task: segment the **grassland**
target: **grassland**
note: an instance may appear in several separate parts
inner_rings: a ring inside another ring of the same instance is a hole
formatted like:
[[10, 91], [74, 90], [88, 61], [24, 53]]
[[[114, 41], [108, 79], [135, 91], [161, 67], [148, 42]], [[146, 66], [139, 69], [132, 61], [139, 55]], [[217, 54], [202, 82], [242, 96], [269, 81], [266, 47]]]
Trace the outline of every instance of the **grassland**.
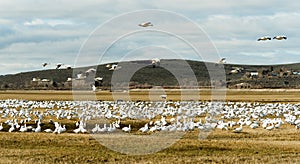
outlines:
[[[282, 128], [269, 131], [262, 129], [256, 129], [244, 128], [243, 133], [233, 133], [230, 131], [217, 130], [210, 132], [206, 139], [199, 139], [199, 131], [188, 132], [178, 141], [171, 146], [154, 154], [144, 155], [128, 155], [112, 151], [104, 146], [88, 134], [81, 134], [65, 133], [61, 134], [31, 133], [15, 133], [0, 132], [0, 163], [102, 163], [106, 162], [111, 163], [300, 163], [300, 138], [299, 131], [291, 126], [288, 128]], [[226, 101], [252, 101], [269, 102], [296, 103], [300, 102], [300, 92], [296, 90], [227, 90], [226, 95]], [[70, 92], [66, 91], [2, 91], [0, 94], [0, 99], [14, 98], [19, 99], [42, 100], [72, 100], [74, 95]], [[82, 99], [96, 98], [98, 100], [113, 100], [113, 95], [109, 92], [100, 91], [95, 94], [89, 91], [88, 92], [78, 91], [75, 97]], [[130, 91], [130, 98], [133, 100], [149, 100], [148, 91]], [[208, 89], [199, 91], [200, 100], [211, 100], [211, 93]], [[166, 91], [169, 100], [180, 100], [179, 95], [180, 91]], [[118, 96], [126, 98], [127, 92], [116, 93]], [[121, 138], [117, 138], [126, 144], [128, 140]], [[218, 92], [216, 95], [222, 96], [223, 92]], [[162, 92], [152, 93], [158, 95]]]
[[284, 102], [295, 103], [300, 102], [300, 89], [281, 89], [273, 90], [269, 89], [239, 90], [234, 89], [222, 90], [217, 90], [213, 91], [204, 89], [196, 91], [190, 90], [186, 90], [182, 92], [178, 90], [168, 90], [164, 91], [158, 90], [132, 90], [128, 92], [118, 92], [100, 91], [96, 92], [88, 91], [59, 91], [55, 90], [51, 91], [47, 90], [14, 90], [0, 91], [0, 99], [15, 99], [36, 100], [40, 101], [47, 100], [96, 100], [109, 101], [121, 99], [125, 100], [142, 101], [147, 101], [151, 99], [151, 96], [156, 98], [152, 100], [163, 100], [159, 98], [159, 94], [168, 94], [167, 100], [179, 101], [182, 100], [193, 100], [208, 101], [213, 100], [236, 101], [259, 102]]

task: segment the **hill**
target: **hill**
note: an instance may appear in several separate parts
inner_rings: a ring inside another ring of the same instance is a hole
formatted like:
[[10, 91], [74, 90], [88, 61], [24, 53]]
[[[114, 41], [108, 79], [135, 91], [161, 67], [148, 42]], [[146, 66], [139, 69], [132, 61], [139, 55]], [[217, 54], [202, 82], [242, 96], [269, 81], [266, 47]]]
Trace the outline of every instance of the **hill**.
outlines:
[[[224, 64], [207, 63], [199, 61], [183, 60], [161, 60], [160, 65], [154, 68], [150, 61], [131, 61], [118, 63], [121, 69], [113, 71], [109, 70], [106, 66], [106, 64], [94, 66], [66, 69], [53, 69], [29, 72], [24, 72], [11, 75], [4, 75], [0, 76], [0, 89], [64, 89], [90, 89], [92, 84], [94, 83], [94, 77], [100, 77], [104, 78], [101, 82], [97, 83], [101, 89], [109, 89], [113, 82], [113, 85], [128, 86], [128, 83], [124, 82], [128, 79], [130, 88], [151, 88], [155, 86], [161, 86], [167, 88], [178, 88], [179, 86], [193, 87], [197, 86], [201, 88], [209, 88], [218, 85], [225, 86], [229, 88], [300, 88], [300, 64], [270, 65], [250, 65]], [[210, 78], [210, 73], [214, 73], [214, 76], [221, 77], [222, 75], [222, 69], [226, 76], [226, 77], [216, 80]], [[90, 68], [94, 68], [96, 71], [87, 72]], [[192, 69], [192, 77], [190, 71]]]

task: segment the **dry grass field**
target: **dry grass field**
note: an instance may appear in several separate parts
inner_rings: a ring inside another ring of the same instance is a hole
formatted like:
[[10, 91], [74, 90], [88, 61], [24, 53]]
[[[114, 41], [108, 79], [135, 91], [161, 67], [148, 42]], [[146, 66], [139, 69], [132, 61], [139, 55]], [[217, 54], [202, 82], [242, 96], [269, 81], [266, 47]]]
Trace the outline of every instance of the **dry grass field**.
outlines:
[[[197, 100], [206, 101], [215, 100], [236, 101], [259, 102], [284, 102], [295, 103], [300, 102], [300, 90], [292, 89], [287, 90], [283, 89], [278, 89], [272, 90], [268, 89], [254, 90], [238, 90], [234, 89], [222, 90], [215, 90], [212, 97], [212, 90], [207, 90], [203, 90], [195, 91], [189, 90], [182, 92], [178, 90], [166, 90], [165, 92], [168, 96], [167, 100], [172, 100], [176, 101], [185, 100]], [[96, 92], [88, 91], [59, 91], [37, 90], [10, 90], [6, 91], [0, 91], [0, 99], [14, 99], [37, 100], [41, 101], [46, 100], [99, 100], [108, 101], [120, 99], [137, 101], [139, 100], [144, 101], [148, 101], [150, 96], [149, 97], [149, 93], [159, 96], [163, 92], [159, 91], [139, 90], [133, 90], [129, 92], [114, 92], [114, 94], [108, 91], [100, 91]], [[183, 95], [181, 98], [181, 94]]]
[[[104, 146], [88, 134], [80, 134], [68, 133], [58, 134], [38, 133], [0, 132], [0, 163], [102, 163], [106, 162], [111, 163], [300, 163], [300, 131], [291, 126], [288, 128], [282, 128], [271, 131], [263, 129], [255, 129], [245, 128], [242, 133], [234, 133], [230, 131], [224, 131], [217, 129], [209, 133], [206, 139], [199, 139], [199, 131], [188, 132], [179, 140], [171, 146], [154, 154], [144, 155], [128, 155], [112, 151]], [[300, 92], [296, 90], [228, 90], [226, 96], [226, 101], [248, 101], [294, 103], [300, 102]], [[45, 100], [73, 100], [73, 94], [68, 91], [0, 91], [0, 99], [14, 99]], [[91, 99], [96, 97], [97, 100], [114, 100], [110, 92], [101, 91], [96, 93], [77, 91], [76, 94], [77, 99]], [[130, 98], [133, 100], [148, 100], [149, 98], [147, 91], [130, 91]], [[180, 91], [167, 91], [168, 100], [180, 100]], [[211, 94], [209, 90], [199, 90], [200, 100], [211, 100]], [[116, 96], [119, 98], [126, 97], [127, 92], [121, 92]], [[124, 142], [124, 146], [128, 141], [123, 138], [116, 138]]]

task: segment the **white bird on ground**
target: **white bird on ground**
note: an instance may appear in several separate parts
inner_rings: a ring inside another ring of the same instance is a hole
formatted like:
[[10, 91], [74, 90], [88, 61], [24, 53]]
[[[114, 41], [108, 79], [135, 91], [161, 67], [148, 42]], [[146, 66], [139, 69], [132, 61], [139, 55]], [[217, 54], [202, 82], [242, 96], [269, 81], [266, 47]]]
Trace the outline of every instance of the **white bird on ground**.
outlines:
[[274, 129], [274, 125], [273, 122], [270, 126], [266, 127], [266, 130], [273, 130]]
[[106, 132], [108, 129], [105, 123], [103, 126], [103, 128], [99, 128], [98, 132]]
[[34, 132], [41, 132], [41, 127], [39, 122], [37, 126], [37, 127]]
[[160, 59], [156, 58], [155, 58], [151, 60], [152, 67], [154, 68], [160, 65]]
[[145, 23], [140, 23], [139, 26], [144, 27], [154, 26], [153, 25], [151, 22], [143, 22]]
[[84, 128], [84, 122], [80, 121], [79, 127], [76, 129], [72, 131], [75, 133], [80, 133], [78, 132], [85, 133], [88, 131]]
[[148, 125], [148, 123], [146, 123], [144, 127], [143, 127], [138, 130], [144, 133], [148, 131], [149, 130]]
[[99, 130], [99, 125], [97, 124], [94, 125], [96, 126], [92, 129], [92, 133], [97, 133]]
[[243, 129], [241, 124], [240, 127], [233, 130], [233, 132], [238, 133], [242, 132]]
[[54, 131], [52, 130], [48, 128], [49, 129], [45, 129], [44, 132], [48, 133], [52, 133]]
[[92, 85], [92, 88], [93, 92], [96, 92], [96, 88], [97, 89], [95, 85]]
[[259, 127], [260, 126], [256, 123], [252, 123], [250, 126], [250, 128], [255, 129]]
[[1, 123], [0, 126], [0, 131], [3, 130], [3, 123]]
[[167, 97], [167, 95], [161, 95], [159, 96], [163, 99], [166, 99]]
[[130, 132], [131, 130], [131, 126], [130, 123], [128, 127], [124, 127], [121, 129], [125, 132]]
[[11, 124], [11, 126], [8, 132], [13, 132], [15, 129], [15, 125], [13, 124]]
[[26, 126], [28, 125], [24, 124], [25, 125], [21, 126], [22, 127], [18, 130], [21, 132], [26, 132], [27, 131], [27, 127]]

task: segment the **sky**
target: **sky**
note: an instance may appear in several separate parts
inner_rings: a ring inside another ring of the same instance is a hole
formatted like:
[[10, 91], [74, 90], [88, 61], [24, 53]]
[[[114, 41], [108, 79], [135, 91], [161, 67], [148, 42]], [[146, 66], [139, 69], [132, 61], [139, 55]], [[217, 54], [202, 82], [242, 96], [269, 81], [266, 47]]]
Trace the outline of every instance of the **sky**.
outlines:
[[[0, 75], [55, 68], [56, 63], [63, 63], [74, 67], [85, 66], [110, 62], [118, 62], [124, 60], [136, 60], [156, 58], [177, 58], [215, 62], [220, 58], [225, 57], [228, 63], [239, 64], [253, 64], [257, 65], [295, 63], [300, 62], [299, 44], [300, 30], [300, 2], [293, 0], [245, 0], [241, 1], [233, 0], [192, 0], [188, 1], [176, 0], [155, 0], [151, 1], [139, 0], [124, 1], [116, 0], [88, 0], [82, 1], [60, 0], [11, 0], [9, 1], [0, 1]], [[257, 39], [262, 36], [268, 36], [273, 37], [277, 35], [285, 35], [289, 39], [280, 41], [274, 40], [257, 42]], [[153, 26], [144, 28], [137, 24], [151, 20]], [[42, 65], [43, 62], [51, 63], [43, 69]]]

